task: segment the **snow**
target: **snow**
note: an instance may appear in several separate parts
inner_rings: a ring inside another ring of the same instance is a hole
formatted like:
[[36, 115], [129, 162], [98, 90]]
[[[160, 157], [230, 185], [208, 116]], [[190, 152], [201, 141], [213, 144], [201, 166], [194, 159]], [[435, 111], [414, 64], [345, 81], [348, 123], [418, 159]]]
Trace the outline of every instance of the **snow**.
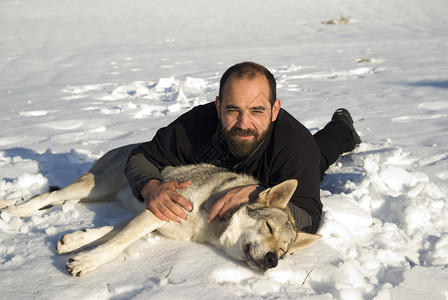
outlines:
[[46, 191], [49, 185], [66, 185], [86, 171], [96, 159], [113, 147], [149, 140], [158, 129], [196, 105], [214, 100], [222, 73], [232, 64], [249, 59], [269, 67], [276, 77], [283, 106], [313, 132], [323, 127], [337, 107], [345, 107], [351, 112], [363, 143], [331, 167], [321, 186], [321, 195], [324, 206], [323, 219], [319, 232], [324, 237], [313, 246], [285, 258], [278, 267], [264, 274], [255, 273], [244, 264], [233, 260], [208, 245], [170, 240], [153, 234], [135, 243], [116, 259], [84, 277], [73, 278], [64, 271], [68, 255], [58, 256], [55, 250], [56, 241], [65, 233], [80, 229], [116, 223], [130, 215], [116, 203], [66, 204], [37, 212], [22, 220], [3, 211], [0, 216], [0, 287], [2, 299], [167, 299], [433, 299], [448, 299], [448, 208], [446, 197], [448, 190], [448, 102], [447, 98], [448, 80], [448, 5], [446, 1], [389, 0], [217, 1], [144, 0], [108, 1], [5, 0], [0, 2], [0, 70], [1, 131], [0, 136], [0, 199], [21, 199]]

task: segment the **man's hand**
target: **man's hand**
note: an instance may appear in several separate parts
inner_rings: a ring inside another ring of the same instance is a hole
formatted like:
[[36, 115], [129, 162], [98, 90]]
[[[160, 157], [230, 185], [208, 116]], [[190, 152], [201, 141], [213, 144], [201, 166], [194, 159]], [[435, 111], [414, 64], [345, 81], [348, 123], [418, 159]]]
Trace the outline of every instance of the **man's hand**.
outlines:
[[180, 182], [175, 181], [167, 182], [162, 182], [158, 180], [151, 180], [142, 188], [141, 194], [144, 199], [145, 207], [151, 211], [156, 216], [160, 219], [166, 221], [171, 220], [175, 222], [179, 222], [179, 217], [186, 220], [187, 216], [184, 210], [191, 212], [193, 208], [190, 202], [176, 191], [178, 189], [187, 187], [191, 185], [192, 181]]
[[210, 210], [208, 217], [208, 223], [210, 223], [214, 220], [216, 216], [227, 220], [244, 204], [257, 197], [260, 192], [257, 188], [259, 185], [246, 185], [248, 186], [243, 186], [232, 189], [226, 193], [218, 200], [213, 204]]

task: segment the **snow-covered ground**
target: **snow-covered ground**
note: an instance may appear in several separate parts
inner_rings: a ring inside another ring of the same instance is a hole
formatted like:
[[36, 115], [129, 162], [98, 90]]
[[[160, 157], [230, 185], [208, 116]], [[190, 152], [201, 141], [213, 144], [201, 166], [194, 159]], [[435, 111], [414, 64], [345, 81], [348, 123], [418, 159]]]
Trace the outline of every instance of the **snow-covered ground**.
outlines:
[[114, 147], [151, 139], [155, 131], [195, 105], [215, 100], [220, 75], [232, 64], [249, 59], [269, 67], [278, 80], [278, 93], [284, 107], [314, 132], [325, 125], [337, 107], [347, 107], [352, 114], [363, 142], [354, 152], [343, 157], [331, 168], [322, 184], [323, 218], [320, 231], [324, 238], [310, 248], [294, 254], [281, 261], [278, 267], [264, 274], [255, 273], [244, 264], [231, 259], [207, 245], [176, 241], [152, 235], [135, 243], [117, 259], [84, 277], [74, 278], [65, 273], [66, 256], [57, 256], [55, 243], [65, 233], [82, 228], [114, 223], [130, 215], [116, 203], [67, 204], [40, 211], [22, 220], [2, 212], [0, 222], [0, 299], [256, 299], [448, 299], [448, 136], [448, 1], [386, 0], [217, 1], [145, 0], [115, 1], [2, 0], [0, 4], [0, 96], [2, 129], [0, 135], [0, 200], [24, 197], [45, 191], [49, 184], [64, 186], [86, 171], [97, 158]]

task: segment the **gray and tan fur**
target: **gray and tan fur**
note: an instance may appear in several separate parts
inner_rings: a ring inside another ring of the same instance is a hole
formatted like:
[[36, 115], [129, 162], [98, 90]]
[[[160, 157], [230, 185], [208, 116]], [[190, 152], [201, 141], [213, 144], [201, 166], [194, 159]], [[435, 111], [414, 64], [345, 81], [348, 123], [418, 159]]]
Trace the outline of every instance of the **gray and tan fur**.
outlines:
[[143, 204], [133, 197], [124, 175], [125, 162], [130, 152], [137, 145], [128, 145], [108, 152], [96, 162], [88, 172], [63, 189], [42, 194], [22, 204], [7, 206], [4, 210], [23, 218], [38, 209], [47, 206], [66, 202], [119, 200], [125, 207], [138, 210], [139, 214], [125, 226], [117, 225], [77, 231], [63, 236], [56, 246], [59, 254], [69, 253], [81, 250], [87, 246], [98, 245], [90, 250], [81, 252], [70, 259], [66, 266], [68, 272], [75, 276], [83, 275], [96, 269], [103, 264], [115, 258], [131, 244], [145, 235], [155, 230], [169, 238], [209, 243], [222, 250], [234, 259], [245, 261], [254, 269], [261, 271], [276, 267], [279, 259], [296, 249], [308, 247], [319, 239], [319, 235], [308, 234], [297, 230], [287, 204], [297, 185], [297, 180], [288, 180], [276, 186], [261, 192], [256, 201], [246, 204], [236, 211], [229, 220], [215, 219], [211, 224], [207, 223], [208, 212], [212, 204], [229, 190], [239, 186], [258, 184], [257, 180], [250, 176], [235, 173], [208, 164], [190, 165], [178, 167], [168, 167], [162, 171], [163, 181], [193, 181], [192, 186], [177, 190], [193, 204], [193, 210], [188, 215], [188, 219], [178, 223], [160, 220], [148, 210], [144, 209]]

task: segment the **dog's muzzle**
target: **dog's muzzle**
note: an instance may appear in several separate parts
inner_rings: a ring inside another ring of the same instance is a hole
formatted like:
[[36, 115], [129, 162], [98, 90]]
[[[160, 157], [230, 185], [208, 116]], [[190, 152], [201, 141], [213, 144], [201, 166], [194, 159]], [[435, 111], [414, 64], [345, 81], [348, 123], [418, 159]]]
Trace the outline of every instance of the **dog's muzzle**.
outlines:
[[259, 270], [264, 272], [265, 271], [269, 269], [274, 268], [278, 265], [278, 258], [275, 252], [268, 252], [264, 257], [260, 257], [259, 259], [253, 257], [250, 252], [250, 248], [251, 248], [250, 244], [248, 244], [244, 246], [244, 255], [247, 262], [252, 268]]

